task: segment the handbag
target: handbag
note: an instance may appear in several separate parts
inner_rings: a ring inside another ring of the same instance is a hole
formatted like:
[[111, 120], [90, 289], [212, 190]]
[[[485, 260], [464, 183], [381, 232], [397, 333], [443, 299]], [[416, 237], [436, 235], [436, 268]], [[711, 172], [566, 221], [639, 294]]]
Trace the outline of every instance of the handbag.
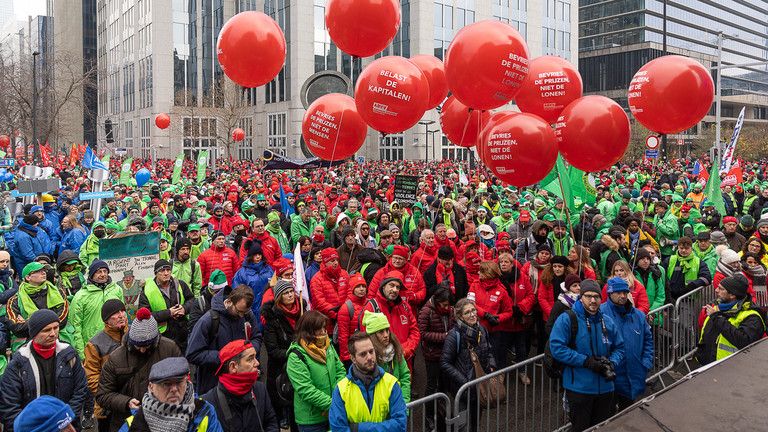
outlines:
[[[480, 401], [480, 405], [483, 407], [487, 407], [499, 404], [506, 399], [506, 387], [505, 387], [503, 375], [497, 375], [493, 377], [482, 381], [478, 385], [478, 393]], [[470, 358], [473, 364], [476, 378], [480, 378], [486, 375], [480, 363], [476, 352], [470, 346]]]

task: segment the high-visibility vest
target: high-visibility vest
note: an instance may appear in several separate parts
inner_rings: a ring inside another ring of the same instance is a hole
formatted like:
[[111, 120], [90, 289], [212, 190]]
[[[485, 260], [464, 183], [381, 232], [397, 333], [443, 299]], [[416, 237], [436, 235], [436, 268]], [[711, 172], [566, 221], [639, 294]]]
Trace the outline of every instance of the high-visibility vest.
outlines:
[[[159, 312], [168, 309], [165, 298], [153, 278], [148, 278], [145, 282], [144, 292], [150, 304], [150, 308], [152, 312]], [[176, 281], [176, 286], [179, 299], [178, 300], [178, 304], [182, 305], [185, 301], [183, 290], [180, 283]], [[158, 329], [161, 334], [167, 330], [167, 323], [158, 326]]]
[[[197, 427], [196, 432], [206, 432], [208, 428], [209, 420], [209, 416], [207, 415], [202, 418], [202, 419], [200, 423], [199, 423]], [[130, 428], [134, 417], [133, 415], [126, 418], [126, 423], [128, 427], [129, 430]]]
[[[716, 360], [720, 360], [729, 356], [737, 352], [739, 349], [729, 341], [721, 334], [720, 334], [716, 340], [717, 345], [716, 356]], [[754, 315], [759, 317], [763, 323], [764, 328], [765, 324], [761, 315], [757, 310], [749, 309], [740, 311], [733, 317], [729, 318], [729, 323], [735, 327], [738, 328], [743, 321], [748, 317]], [[704, 331], [711, 316], [707, 316], [704, 322], [700, 338], [700, 344], [703, 339]]]
[[359, 386], [345, 377], [338, 384], [339, 393], [344, 403], [346, 409], [348, 422], [355, 423], [371, 422], [376, 423], [382, 422], [388, 419], [390, 410], [389, 401], [392, 389], [398, 380], [392, 375], [385, 372], [381, 379], [377, 383], [374, 390], [372, 407], [370, 411], [361, 390]]

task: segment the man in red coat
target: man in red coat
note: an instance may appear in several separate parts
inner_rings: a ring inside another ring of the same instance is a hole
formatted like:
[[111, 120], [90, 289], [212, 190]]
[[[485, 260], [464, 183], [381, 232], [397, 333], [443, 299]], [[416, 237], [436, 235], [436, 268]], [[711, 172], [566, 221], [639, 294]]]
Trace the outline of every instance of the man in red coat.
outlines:
[[[278, 259], [282, 257], [282, 251], [276, 239], [267, 232], [264, 220], [259, 218], [255, 218], [252, 223], [252, 232], [248, 239], [261, 242], [261, 247], [263, 252], [263, 256], [266, 263], [274, 267], [273, 263]], [[239, 257], [246, 257], [248, 250], [246, 246], [246, 242], [242, 243], [239, 253]]]
[[400, 293], [400, 296], [406, 299], [414, 310], [418, 310], [424, 302], [426, 298], [426, 289], [424, 280], [422, 275], [416, 267], [408, 262], [409, 248], [405, 246], [398, 245], [394, 247], [392, 255], [386, 265], [377, 271], [368, 287], [368, 298], [374, 298], [382, 282], [387, 274], [392, 271], [400, 271], [403, 275], [404, 288]]
[[225, 245], [225, 236], [223, 232], [215, 231], [211, 235], [212, 243], [210, 248], [202, 253], [197, 259], [201, 269], [203, 287], [207, 285], [211, 274], [214, 270], [219, 269], [226, 275], [228, 284], [231, 284], [234, 276], [240, 266], [240, 261], [236, 253]]
[[329, 334], [331, 334], [337, 320], [337, 314], [343, 302], [347, 299], [349, 292], [348, 282], [349, 276], [347, 272], [339, 266], [339, 253], [333, 248], [322, 249], [321, 256], [322, 263], [319, 271], [311, 280], [310, 289], [312, 296], [313, 308], [321, 312], [329, 318], [327, 329]]
[[[420, 334], [415, 316], [407, 301], [403, 301], [400, 293], [403, 288], [403, 274], [398, 271], [391, 271], [385, 275], [375, 296], [366, 303], [364, 310], [383, 313], [387, 318], [390, 324], [390, 331], [394, 333], [402, 345], [406, 360], [411, 366], [413, 356], [420, 340]], [[361, 323], [359, 328], [364, 331]]]
[[425, 229], [421, 232], [420, 239], [420, 246], [413, 254], [411, 258], [410, 263], [414, 266], [423, 274], [436, 259], [438, 247], [435, 242], [435, 235], [433, 231], [429, 229]]

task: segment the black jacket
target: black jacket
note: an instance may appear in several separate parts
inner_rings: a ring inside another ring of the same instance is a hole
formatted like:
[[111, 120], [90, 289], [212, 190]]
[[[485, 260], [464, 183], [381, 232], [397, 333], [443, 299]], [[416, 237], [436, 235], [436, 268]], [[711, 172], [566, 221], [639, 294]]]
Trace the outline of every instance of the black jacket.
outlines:
[[[184, 281], [172, 278], [169, 291], [170, 295], [170, 299], [163, 294], [167, 309], [160, 311], [152, 311], [153, 317], [160, 323], [167, 322], [167, 330], [161, 335], [175, 341], [183, 352], [187, 345], [188, 333], [188, 320], [186, 315], [179, 319], [171, 319], [171, 315], [169, 309], [177, 304], [179, 285], [183, 294], [184, 301], [182, 305], [187, 315], [197, 300], [191, 290]], [[145, 307], [151, 310], [150, 303], [143, 289], [139, 298], [139, 307]]]
[[[452, 270], [454, 277], [455, 291], [450, 303], [455, 304], [457, 300], [466, 297], [469, 291], [469, 286], [466, 272], [463, 266], [460, 265], [454, 261], [454, 264]], [[433, 264], [429, 266], [424, 274], [424, 279], [427, 293], [426, 294], [426, 298], [431, 298], [439, 287], [436, 275], [437, 259]]]
[[441, 369], [448, 379], [449, 388], [455, 393], [460, 386], [473, 379], [476, 378], [474, 368], [470, 356], [469, 346], [475, 350], [480, 363], [486, 373], [496, 369], [496, 365], [489, 340], [487, 330], [480, 325], [481, 330], [480, 341], [478, 342], [462, 335], [457, 324], [454, 328], [450, 330], [447, 334], [440, 361]]
[[277, 306], [273, 300], [264, 304], [261, 310], [261, 315], [262, 319], [265, 324], [263, 331], [263, 345], [266, 347], [268, 356], [267, 379], [267, 390], [271, 399], [275, 405], [281, 408], [277, 392], [276, 379], [279, 374], [284, 371], [287, 360], [287, 351], [291, 343], [294, 339], [294, 331], [285, 315], [281, 309]]
[[356, 257], [361, 266], [361, 270], [364, 265], [368, 264], [362, 274], [367, 284], [369, 284], [378, 270], [385, 266], [387, 262], [387, 257], [382, 252], [377, 249], [371, 248], [362, 248]]
[[700, 364], [703, 365], [710, 363], [716, 360], [717, 344], [718, 335], [722, 335], [737, 348], [741, 349], [758, 340], [765, 334], [765, 326], [764, 321], [765, 317], [761, 318], [755, 315], [751, 315], [744, 319], [738, 327], [734, 327], [728, 320], [737, 315], [740, 311], [745, 310], [752, 309], [751, 302], [743, 300], [734, 305], [731, 310], [724, 312], [717, 312], [711, 315], [702, 330], [701, 337], [696, 356]]
[[[220, 384], [203, 395], [202, 399], [210, 403], [215, 408], [218, 419], [224, 432], [254, 431], [259, 432], [279, 432], [280, 430], [277, 418], [263, 383], [256, 381], [252, 388], [252, 392], [242, 396], [237, 396], [230, 393]], [[226, 415], [226, 410], [222, 406], [220, 397], [223, 397], [228, 407], [231, 418]]]

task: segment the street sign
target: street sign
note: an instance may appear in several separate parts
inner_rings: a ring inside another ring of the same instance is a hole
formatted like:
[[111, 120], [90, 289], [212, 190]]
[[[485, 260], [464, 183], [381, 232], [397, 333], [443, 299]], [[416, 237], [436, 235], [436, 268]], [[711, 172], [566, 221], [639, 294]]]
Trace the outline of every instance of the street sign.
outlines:
[[13, 167], [15, 164], [15, 159], [0, 159], [0, 167]]
[[683, 146], [685, 143], [684, 139], [680, 138], [678, 139], [677, 140], [677, 145], [679, 146]]
[[102, 199], [111, 199], [115, 197], [114, 191], [109, 190], [107, 191], [93, 192], [81, 193], [79, 196], [81, 201], [89, 200]]
[[657, 150], [645, 150], [645, 157], [649, 159], [653, 159], [658, 158], [659, 151]]
[[657, 149], [660, 143], [660, 138], [656, 135], [649, 135], [646, 139], [646, 145], [649, 150], [653, 150]]
[[34, 193], [24, 193], [18, 192], [20, 191], [16, 189], [11, 191], [11, 195], [13, 198], [22, 197], [36, 196], [36, 194]]

